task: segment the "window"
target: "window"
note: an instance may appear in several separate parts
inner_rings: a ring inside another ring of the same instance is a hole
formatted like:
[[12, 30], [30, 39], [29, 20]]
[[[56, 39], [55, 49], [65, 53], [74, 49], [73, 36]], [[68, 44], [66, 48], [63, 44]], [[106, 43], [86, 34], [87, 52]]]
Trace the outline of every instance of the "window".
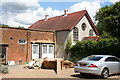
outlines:
[[54, 53], [54, 49], [53, 45], [49, 45], [49, 53]]
[[86, 28], [86, 24], [84, 23], [83, 22], [82, 27], [81, 25], [83, 32]]
[[39, 49], [38, 45], [33, 45], [33, 54], [38, 54], [38, 49], [39, 51], [38, 47]]
[[39, 59], [40, 58], [39, 49], [39, 44], [32, 44], [32, 59]]
[[104, 57], [96, 56], [89, 56], [85, 58], [82, 59], [84, 60], [88, 61], [86, 60], [98, 61], [102, 58]]
[[50, 52], [50, 54], [54, 53], [54, 45], [52, 44], [44, 44], [43, 47], [43, 53], [45, 54], [49, 54]]
[[47, 45], [43, 45], [43, 53], [47, 53]]
[[107, 61], [112, 62], [119, 62], [120, 60], [114, 57], [109, 57], [107, 58], [106, 58], [105, 62], [109, 62]]
[[10, 39], [11, 40], [13, 40], [12, 36]]
[[89, 36], [93, 36], [93, 29], [90, 29], [89, 34]]
[[73, 40], [74, 42], [78, 41], [78, 28], [76, 26], [73, 30]]

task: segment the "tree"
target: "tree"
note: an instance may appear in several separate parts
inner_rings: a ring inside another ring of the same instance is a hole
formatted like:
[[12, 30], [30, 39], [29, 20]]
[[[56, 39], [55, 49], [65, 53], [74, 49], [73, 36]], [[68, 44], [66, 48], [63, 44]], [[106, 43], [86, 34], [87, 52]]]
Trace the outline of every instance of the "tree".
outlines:
[[113, 37], [120, 38], [120, 1], [118, 2], [115, 3], [115, 4], [108, 6], [102, 7], [104, 8], [98, 9], [100, 10], [96, 13], [95, 20], [98, 21], [98, 22], [97, 26], [100, 33], [102, 36], [102, 34], [105, 35], [105, 34], [109, 36], [110, 35]]
[[9, 25], [1, 24], [0, 25], [0, 26], [5, 27], [9, 27]]
[[69, 60], [71, 53], [70, 55], [70, 51], [72, 46], [72, 42], [71, 35], [68, 39], [65, 50], [66, 55], [67, 54]]
[[25, 27], [18, 26], [18, 28], [23, 28]]

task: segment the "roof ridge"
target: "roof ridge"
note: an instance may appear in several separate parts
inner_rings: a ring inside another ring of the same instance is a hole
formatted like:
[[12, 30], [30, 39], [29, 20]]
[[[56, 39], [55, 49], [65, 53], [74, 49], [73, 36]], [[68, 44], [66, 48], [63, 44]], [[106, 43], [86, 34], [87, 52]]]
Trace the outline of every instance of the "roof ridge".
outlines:
[[70, 13], [67, 14], [67, 16], [61, 15], [48, 18], [48, 20], [44, 21], [46, 19], [43, 19], [39, 20], [29, 27], [30, 28], [42, 29], [45, 30], [43, 29], [49, 30], [53, 30], [57, 31], [64, 30], [72, 30], [76, 25], [83, 17], [85, 15], [87, 18], [90, 24], [95, 31], [95, 32], [98, 36], [98, 32], [93, 22], [92, 21], [92, 20], [89, 15], [87, 11], [88, 10], [83, 10], [79, 11]]
[[[69, 15], [81, 12], [86, 11], [87, 10], [81, 10], [83, 11], [78, 11], [66, 14]], [[56, 16], [48, 18], [48, 20], [51, 19], [51, 18], [55, 18], [60, 17], [65, 15], [58, 15], [60, 16]], [[44, 21], [45, 19], [39, 19], [41, 20], [37, 20], [40, 21]], [[47, 20], [46, 20], [46, 21], [47, 21]]]
[[[80, 10], [82, 11], [71, 12], [73, 13], [69, 13], [66, 15], [70, 15], [74, 14], [85, 11], [86, 13], [86, 10]], [[47, 21], [51, 19], [53, 19], [64, 16], [65, 15], [58, 15], [60, 16], [56, 16], [48, 18], [49, 19], [45, 21]], [[27, 28], [32, 28], [33, 25], [37, 22], [44, 21], [46, 19], [41, 19], [37, 21], [29, 27]], [[59, 20], [59, 22], [60, 22], [60, 21]]]

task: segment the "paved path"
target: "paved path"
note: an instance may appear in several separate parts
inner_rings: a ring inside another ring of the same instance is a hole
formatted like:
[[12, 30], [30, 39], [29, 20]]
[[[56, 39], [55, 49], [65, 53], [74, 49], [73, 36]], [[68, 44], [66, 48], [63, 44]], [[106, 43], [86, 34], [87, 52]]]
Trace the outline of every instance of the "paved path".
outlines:
[[[3, 78], [78, 78], [76, 79], [80, 78], [81, 79], [86, 79], [84, 80], [89, 79], [100, 79], [97, 77], [90, 77], [92, 76], [87, 77], [87, 78], [82, 76], [78, 73], [74, 73], [74, 69], [72, 68], [66, 68], [68, 69], [63, 68], [63, 70], [60, 70], [59, 73], [56, 74], [54, 70], [46, 69], [35, 69], [37, 70], [33, 69], [24, 69], [22, 65], [17, 65], [19, 66], [10, 66], [9, 69], [9, 73], [7, 74], [0, 74], [2, 77]], [[116, 75], [118, 76], [112, 76], [108, 78], [120, 78], [120, 75]]]

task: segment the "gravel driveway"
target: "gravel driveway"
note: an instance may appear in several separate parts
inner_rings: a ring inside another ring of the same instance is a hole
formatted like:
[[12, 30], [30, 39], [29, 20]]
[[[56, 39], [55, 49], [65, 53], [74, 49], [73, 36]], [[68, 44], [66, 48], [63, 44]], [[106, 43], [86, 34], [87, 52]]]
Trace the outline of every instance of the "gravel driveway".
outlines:
[[[79, 73], [74, 73], [74, 69], [72, 68], [66, 68], [68, 69], [64, 68], [63, 69], [58, 72], [60, 73], [55, 73], [55, 71], [54, 70], [46, 69], [27, 69], [23, 68], [23, 65], [17, 65], [15, 66], [11, 66], [7, 67], [9, 68], [9, 73], [7, 74], [0, 74], [1, 77], [2, 75], [2, 78], [75, 78], [86, 79], [84, 80], [89, 79], [94, 79], [95, 80], [100, 78], [96, 77], [91, 77], [93, 76], [86, 77], [85, 75], [85, 77], [80, 75]], [[109, 77], [110, 78], [119, 78], [120, 80], [120, 75], [117, 75]]]

